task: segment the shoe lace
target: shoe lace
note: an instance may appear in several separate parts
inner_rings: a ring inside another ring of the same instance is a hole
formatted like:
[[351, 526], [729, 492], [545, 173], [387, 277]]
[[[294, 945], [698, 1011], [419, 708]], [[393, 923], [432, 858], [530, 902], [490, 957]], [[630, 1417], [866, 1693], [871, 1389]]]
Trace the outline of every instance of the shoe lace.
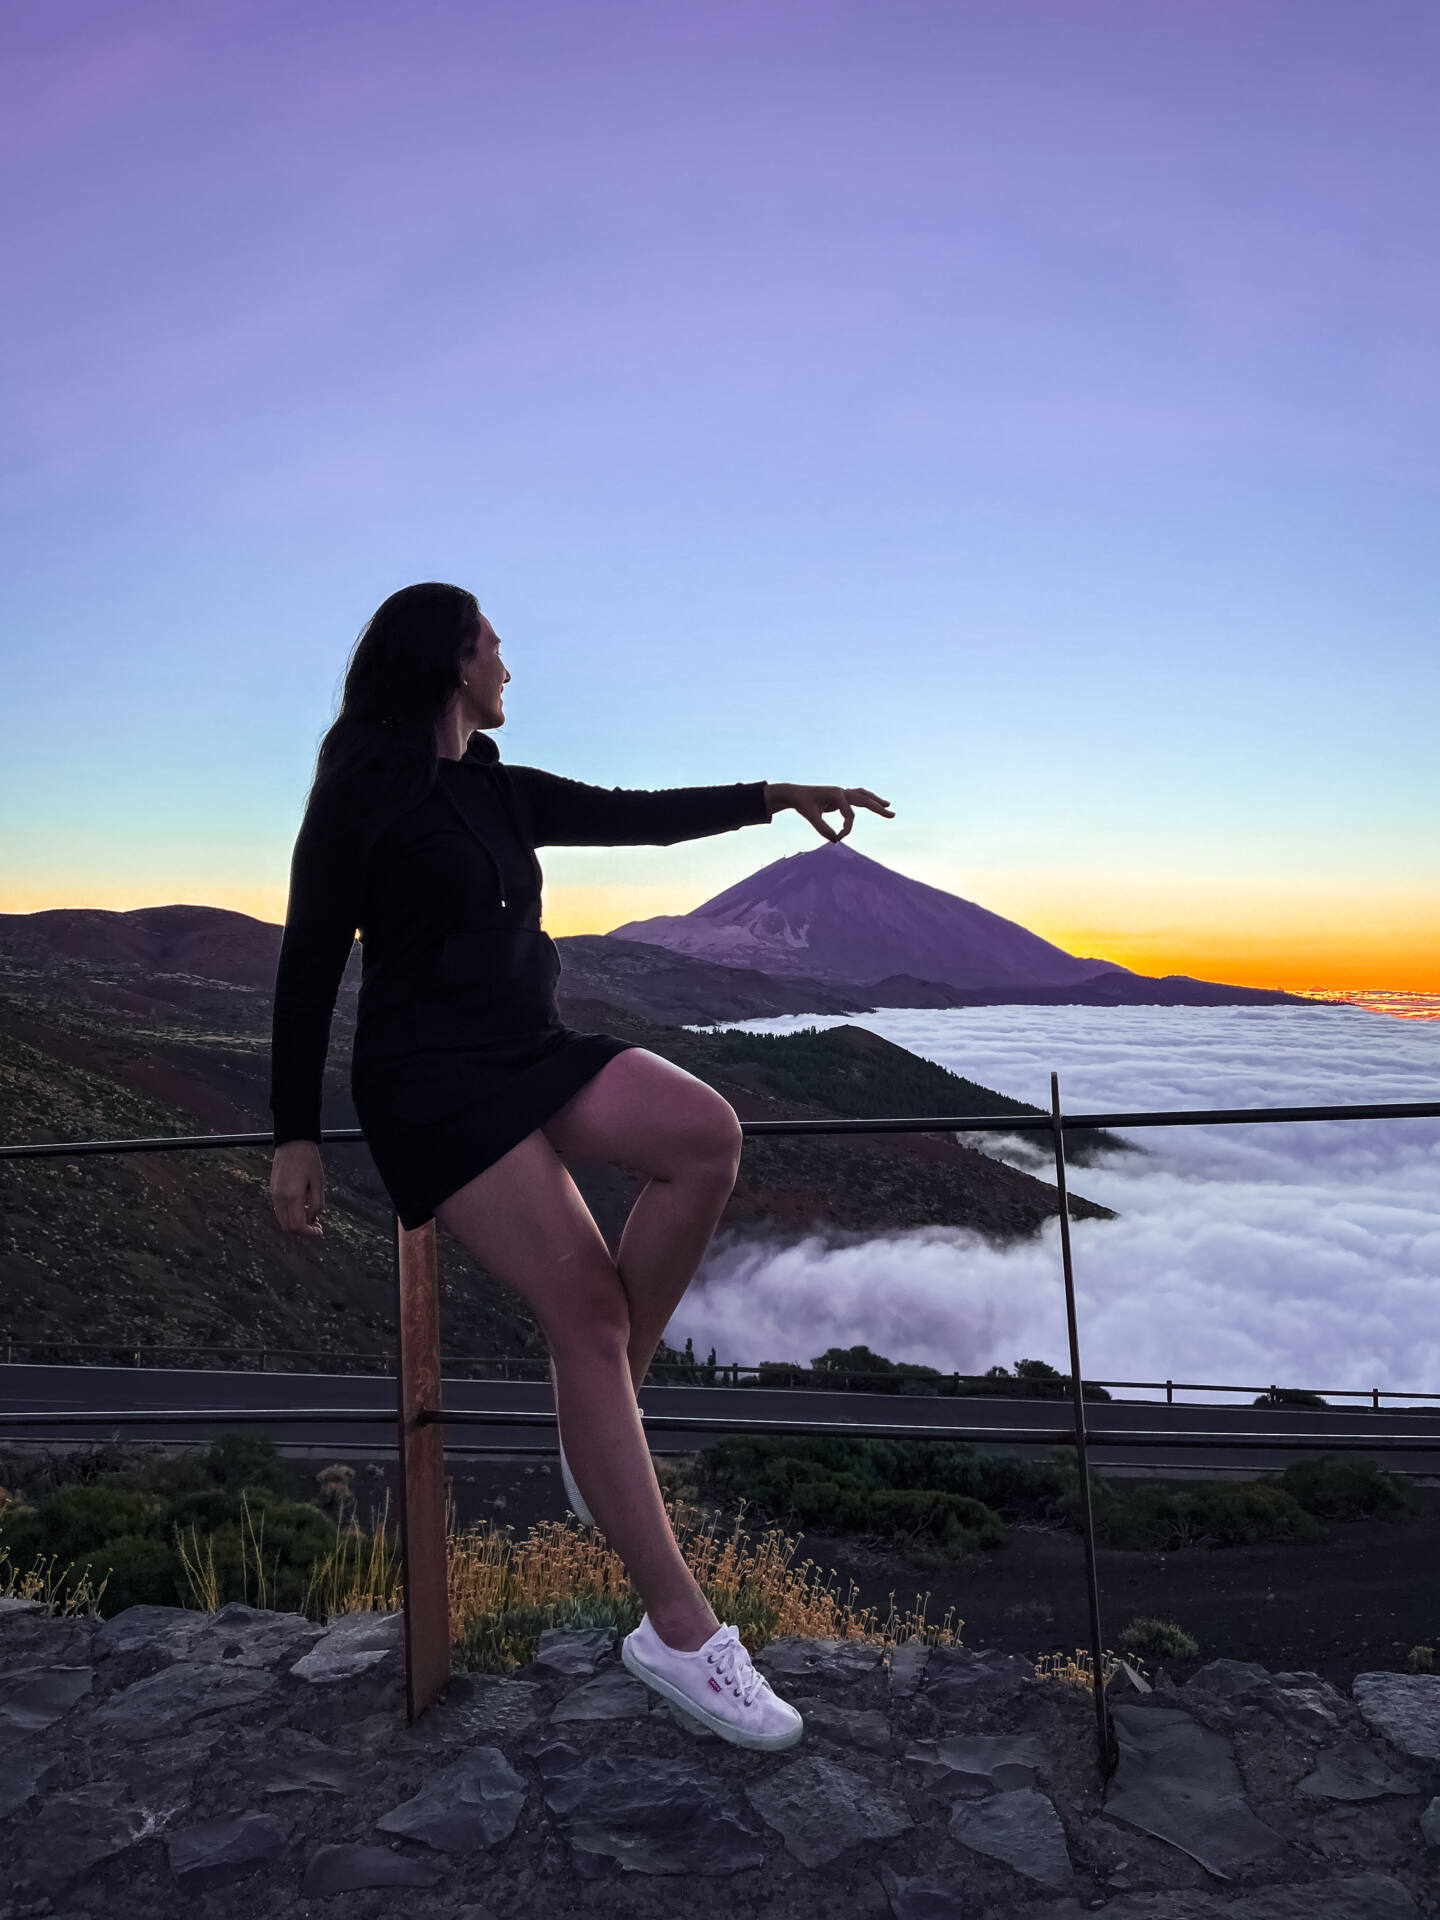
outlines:
[[727, 1626], [719, 1643], [706, 1657], [716, 1667], [723, 1682], [737, 1693], [746, 1707], [750, 1706], [765, 1683], [763, 1677], [755, 1669], [735, 1627]]

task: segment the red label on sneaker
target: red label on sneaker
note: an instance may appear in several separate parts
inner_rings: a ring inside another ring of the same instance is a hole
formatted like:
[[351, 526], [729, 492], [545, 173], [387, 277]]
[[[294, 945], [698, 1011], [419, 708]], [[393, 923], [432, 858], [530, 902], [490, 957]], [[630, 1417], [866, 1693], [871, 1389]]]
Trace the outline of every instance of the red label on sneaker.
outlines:
[[709, 1677], [708, 1684], [711, 1689], [717, 1692], [724, 1691], [719, 1683], [714, 1677]]

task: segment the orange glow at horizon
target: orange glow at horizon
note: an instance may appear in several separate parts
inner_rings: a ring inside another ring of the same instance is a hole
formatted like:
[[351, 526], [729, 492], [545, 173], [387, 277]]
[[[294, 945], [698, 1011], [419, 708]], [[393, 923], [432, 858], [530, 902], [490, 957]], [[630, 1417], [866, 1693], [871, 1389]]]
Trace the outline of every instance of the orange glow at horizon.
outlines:
[[[1001, 870], [963, 872], [928, 864], [912, 876], [980, 903], [1073, 953], [1109, 960], [1147, 975], [1178, 973], [1236, 984], [1321, 993], [1440, 994], [1440, 899], [1414, 889], [1208, 877], [1158, 883], [1146, 875]], [[125, 911], [163, 904], [204, 903], [279, 924], [285, 915], [285, 885], [218, 884], [212, 873], [130, 874], [80, 879], [54, 874], [0, 887], [0, 913], [28, 913], [64, 907]], [[698, 903], [693, 886], [617, 882], [547, 884], [543, 924], [553, 936], [606, 932], [628, 921], [691, 911]]]

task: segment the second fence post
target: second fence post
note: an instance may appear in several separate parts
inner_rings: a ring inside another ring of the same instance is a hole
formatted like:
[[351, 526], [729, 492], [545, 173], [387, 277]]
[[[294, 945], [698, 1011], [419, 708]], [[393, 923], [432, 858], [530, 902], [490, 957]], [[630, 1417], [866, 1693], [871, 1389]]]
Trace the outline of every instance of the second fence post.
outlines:
[[409, 1232], [395, 1220], [397, 1289], [400, 1517], [408, 1719], [413, 1723], [434, 1701], [450, 1679], [450, 1636], [443, 1439], [437, 1261], [434, 1222]]

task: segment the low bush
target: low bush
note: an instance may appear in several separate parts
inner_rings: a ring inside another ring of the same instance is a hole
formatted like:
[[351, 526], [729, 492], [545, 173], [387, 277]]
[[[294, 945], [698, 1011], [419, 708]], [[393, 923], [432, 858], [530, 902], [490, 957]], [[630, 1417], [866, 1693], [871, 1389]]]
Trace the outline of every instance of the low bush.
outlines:
[[1122, 1495], [1101, 1484], [1094, 1502], [1097, 1537], [1107, 1546], [1167, 1552], [1194, 1546], [1230, 1547], [1281, 1539], [1313, 1540], [1322, 1537], [1322, 1527], [1288, 1492], [1270, 1482], [1202, 1483], [1187, 1487], [1141, 1486]]
[[1288, 1466], [1278, 1477], [1279, 1482], [1306, 1511], [1323, 1520], [1346, 1520], [1366, 1518], [1399, 1518], [1413, 1510], [1413, 1497], [1407, 1485], [1370, 1458], [1324, 1455]]
[[1195, 1658], [1200, 1650], [1197, 1641], [1175, 1622], [1140, 1615], [1128, 1623], [1118, 1636], [1119, 1644], [1126, 1652], [1157, 1663], [1183, 1661]]
[[94, 1583], [106, 1580], [99, 1610], [109, 1618], [132, 1604], [179, 1605], [198, 1598], [185, 1558], [204, 1555], [208, 1596], [221, 1604], [233, 1598], [297, 1610], [304, 1602], [313, 1565], [334, 1545], [335, 1522], [315, 1505], [289, 1497], [283, 1462], [270, 1442], [248, 1435], [227, 1435], [206, 1450], [147, 1462], [127, 1472], [102, 1472], [82, 1484], [60, 1486], [33, 1505], [9, 1504], [0, 1520], [0, 1571], [13, 1582], [42, 1561], [91, 1568]]
[[712, 1495], [742, 1497], [773, 1524], [811, 1526], [825, 1531], [864, 1534], [925, 1544], [947, 1559], [999, 1545], [1005, 1536], [1005, 1522], [977, 1490], [983, 1479], [971, 1448], [887, 1440], [833, 1440], [820, 1437], [792, 1440], [726, 1439], [702, 1455], [698, 1470], [702, 1486]]

